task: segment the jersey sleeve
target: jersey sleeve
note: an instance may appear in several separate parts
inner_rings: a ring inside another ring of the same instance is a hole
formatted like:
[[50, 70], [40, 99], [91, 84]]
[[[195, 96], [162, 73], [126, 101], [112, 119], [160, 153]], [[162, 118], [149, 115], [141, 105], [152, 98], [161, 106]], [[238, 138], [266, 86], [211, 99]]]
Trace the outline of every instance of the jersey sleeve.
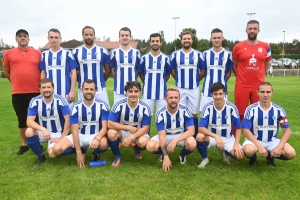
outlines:
[[253, 124], [252, 120], [253, 112], [250, 107], [247, 107], [245, 111], [244, 120], [243, 118], [242, 128], [249, 129], [251, 129], [253, 125]]
[[26, 115], [31, 116], [36, 116], [38, 112], [37, 113], [38, 108], [37, 101], [36, 101], [33, 99], [32, 98], [29, 104], [28, 110], [28, 114]]
[[170, 69], [176, 69], [177, 67], [176, 58], [176, 54], [174, 51], [171, 56], [170, 65]]
[[287, 115], [284, 109], [282, 107], [279, 111], [278, 117], [279, 125], [283, 128], [290, 128], [290, 126], [288, 122]]
[[69, 69], [70, 71], [77, 68], [78, 67], [73, 55], [70, 51], [69, 53], [68, 51], [67, 62], [69, 66]]
[[103, 64], [110, 64], [110, 57], [107, 49], [103, 49]]
[[229, 54], [227, 59], [226, 66], [225, 68], [226, 72], [232, 71], [233, 69], [233, 67], [232, 54]]
[[135, 70], [139, 70], [140, 66], [140, 62], [141, 56], [139, 51], [137, 51], [136, 56], [135, 69]]
[[145, 56], [142, 56], [141, 61], [140, 59], [139, 73], [145, 74]]
[[112, 68], [116, 68], [117, 66], [117, 64], [115, 56], [115, 51], [112, 50], [110, 53], [110, 67]]
[[206, 67], [205, 66], [203, 54], [200, 52], [199, 54], [198, 67], [197, 65], [198, 69], [199, 70], [206, 70]]
[[73, 106], [71, 110], [70, 120], [70, 124], [79, 124], [78, 108], [77, 106]]
[[205, 108], [204, 106], [204, 111], [203, 109], [202, 113], [200, 117], [200, 120], [198, 126], [201, 127], [208, 128], [208, 124], [209, 118], [208, 120], [209, 116], [209, 111], [206, 106]]
[[268, 45], [266, 59], [266, 61], [270, 61], [272, 58], [271, 53], [271, 49], [269, 45]]
[[207, 53], [206, 50], [203, 54], [203, 63], [204, 61], [203, 66], [203, 70], [207, 71], [205, 70], [207, 70], [206, 57]]
[[145, 115], [143, 115], [143, 118], [141, 124], [142, 126], [146, 126], [151, 124], [151, 116]]
[[3, 66], [10, 67], [10, 66], [9, 62], [10, 64], [9, 53], [11, 51], [6, 51], [3, 56], [3, 61], [2, 59], [3, 65]]
[[44, 57], [44, 53], [42, 53], [41, 59], [39, 65], [39, 69], [42, 70], [46, 70], [45, 62]]
[[118, 122], [119, 124], [120, 120], [120, 111], [110, 111], [109, 115], [108, 120], [115, 122]]
[[61, 111], [63, 115], [63, 116], [71, 114], [70, 113], [69, 105], [64, 105], [62, 106], [61, 107]]
[[168, 57], [166, 57], [165, 65], [165, 69], [166, 75], [172, 74], [171, 73], [170, 62], [170, 58]]
[[186, 109], [184, 113], [185, 123], [186, 127], [193, 126], [194, 126], [193, 116], [192, 113], [188, 107], [184, 108]]
[[234, 61], [238, 61], [239, 56], [238, 53], [239, 51], [238, 44], [234, 46], [232, 54], [232, 60]]

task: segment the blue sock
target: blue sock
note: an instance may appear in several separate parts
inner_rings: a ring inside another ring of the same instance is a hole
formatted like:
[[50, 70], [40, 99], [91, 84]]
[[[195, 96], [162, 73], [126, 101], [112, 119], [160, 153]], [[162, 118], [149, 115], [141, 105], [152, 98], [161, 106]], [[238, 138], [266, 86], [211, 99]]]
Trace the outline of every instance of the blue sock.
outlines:
[[285, 160], [289, 160], [289, 159], [282, 155], [278, 158], [276, 159]]
[[184, 147], [180, 152], [180, 155], [184, 157], [185, 156], [189, 155], [191, 152], [192, 154], [192, 152], [188, 150]]
[[256, 160], [257, 157], [255, 152], [251, 157], [249, 157], [245, 155], [247, 158], [255, 158]]
[[29, 148], [38, 156], [44, 156], [44, 155], [41, 149], [40, 142], [37, 136], [36, 135], [31, 137], [26, 137]]
[[145, 148], [142, 148], [140, 147], [136, 144], [133, 148], [137, 151], [145, 150]]
[[159, 149], [155, 152], [153, 153], [156, 154], [162, 154], [162, 152], [161, 148], [157, 148]]
[[194, 137], [195, 139], [198, 133], [198, 118], [193, 118], [195, 130]]
[[234, 156], [229, 152], [225, 151], [226, 155], [230, 157], [235, 160], [237, 160], [235, 156]]
[[76, 152], [75, 148], [68, 148], [60, 155], [64, 156], [72, 154], [75, 154]]
[[113, 141], [110, 141], [109, 139], [108, 143], [113, 153], [116, 157], [121, 157], [121, 155], [119, 147], [119, 140], [117, 139]]
[[102, 150], [98, 148], [96, 148], [95, 150], [94, 148], [93, 155], [94, 155], [102, 153], [106, 151], [107, 149], [107, 148], [104, 150]]
[[202, 157], [202, 159], [208, 158], [207, 151], [207, 146], [205, 142], [201, 142], [197, 141], [197, 147], [198, 151]]

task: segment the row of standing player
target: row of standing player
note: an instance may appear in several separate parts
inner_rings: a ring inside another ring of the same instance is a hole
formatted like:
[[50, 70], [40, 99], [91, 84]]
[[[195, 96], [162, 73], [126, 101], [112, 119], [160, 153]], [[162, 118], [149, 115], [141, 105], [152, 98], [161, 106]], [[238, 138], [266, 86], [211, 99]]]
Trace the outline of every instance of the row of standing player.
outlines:
[[[136, 67], [140, 63], [135, 61], [140, 57], [139, 52], [132, 48], [129, 44], [131, 33], [130, 29], [126, 28], [122, 28], [119, 33], [121, 43], [120, 47], [113, 50], [110, 55], [110, 61], [105, 60], [103, 55], [108, 53], [102, 48], [94, 44], [95, 30], [91, 27], [87, 26], [83, 28], [82, 34], [84, 39], [84, 44], [73, 51], [75, 59], [80, 66], [79, 87], [84, 79], [91, 78], [96, 82], [98, 95], [104, 100], [107, 95], [105, 81], [109, 77], [111, 68], [115, 83], [114, 86], [114, 100], [124, 97], [124, 91], [122, 85], [131, 79], [133, 80], [137, 78], [137, 71], [139, 68], [140, 76], [144, 83], [143, 96], [151, 95], [156, 97], [149, 97], [147, 103], [153, 106], [156, 98], [157, 102], [157, 107], [159, 107], [159, 101], [163, 103], [159, 93], [152, 92], [158, 88], [153, 86], [156, 82], [156, 86], [165, 86], [159, 90], [162, 94], [165, 94], [167, 75], [167, 70], [163, 71], [162, 68], [166, 68], [166, 64], [168, 60], [160, 51], [161, 39], [159, 35], [155, 37], [150, 37], [151, 52], [141, 58], [141, 66], [145, 67]], [[181, 35], [182, 49], [174, 52], [171, 56], [170, 67], [171, 72], [176, 81], [176, 86], [179, 88], [182, 102], [191, 108], [194, 118], [195, 132], [197, 129], [197, 119], [199, 96], [199, 82], [205, 76], [204, 86], [202, 91], [203, 93], [201, 100], [207, 102], [211, 100], [209, 88], [213, 82], [220, 82], [225, 85], [230, 76], [232, 64], [231, 52], [225, 50], [222, 46], [223, 36], [222, 31], [218, 29], [212, 30], [211, 39], [213, 48], [203, 53], [204, 54], [191, 48], [192, 40], [192, 33], [186, 32]], [[236, 75], [235, 101], [242, 119], [244, 111], [250, 101], [252, 103], [257, 101], [256, 88], [264, 79], [265, 68], [269, 60], [271, 59], [269, 46], [256, 38], [259, 31], [259, 22], [252, 20], [247, 23], [246, 31], [249, 39], [235, 46], [233, 53], [233, 70]], [[73, 55], [59, 54], [62, 50], [59, 44], [61, 39], [60, 33], [53, 29], [48, 32], [48, 38], [52, 47], [49, 51], [46, 51], [40, 64], [42, 71], [42, 78], [47, 76], [55, 81], [55, 78], [58, 83], [69, 84], [70, 92], [65, 94], [69, 102], [74, 101], [75, 79], [73, 75], [75, 70], [70, 70], [72, 75], [64, 76], [61, 74], [57, 75], [55, 69], [59, 69], [64, 66], [60, 63]], [[70, 81], [61, 81], [63, 77], [71, 77]], [[47, 69], [51, 69], [49, 73], [45, 73]], [[46, 64], [43, 66], [42, 62], [46, 60]], [[157, 65], [158, 64], [165, 64], [165, 66]], [[56, 60], [60, 62], [53, 64]], [[201, 107], [205, 104], [201, 102]], [[198, 77], [199, 69], [201, 72]], [[66, 87], [57, 87], [65, 89]], [[105, 70], [103, 74], [103, 66]], [[159, 78], [163, 74], [163, 78]]]

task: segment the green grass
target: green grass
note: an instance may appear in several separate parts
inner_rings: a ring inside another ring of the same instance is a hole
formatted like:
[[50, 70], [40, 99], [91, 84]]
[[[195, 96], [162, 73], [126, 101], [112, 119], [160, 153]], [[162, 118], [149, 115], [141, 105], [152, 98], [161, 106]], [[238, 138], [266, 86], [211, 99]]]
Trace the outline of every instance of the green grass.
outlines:
[[[91, 150], [88, 151], [86, 158], [86, 167], [81, 169], [77, 167], [75, 154], [51, 160], [47, 155], [47, 162], [38, 168], [33, 168], [33, 164], [36, 159], [35, 155], [30, 151], [21, 156], [15, 154], [20, 144], [17, 126], [17, 120], [11, 102], [11, 86], [7, 79], [0, 79], [0, 166], [0, 199], [172, 199], [276, 199], [300, 199], [299, 191], [300, 183], [299, 167], [300, 163], [298, 157], [290, 161], [276, 160], [277, 168], [272, 169], [266, 165], [266, 160], [258, 157], [258, 166], [254, 168], [249, 167], [247, 157], [239, 162], [232, 160], [230, 165], [224, 164], [217, 149], [208, 149], [210, 164], [204, 169], [198, 169], [197, 165], [202, 161], [197, 150], [187, 157], [188, 163], [181, 166], [178, 159], [179, 148], [170, 156], [174, 167], [170, 172], [161, 171], [161, 163], [156, 162], [158, 155], [154, 155], [144, 151], [142, 160], [134, 160], [132, 148], [120, 148], [123, 155], [123, 162], [118, 169], [109, 166], [94, 168], [89, 168], [88, 164], [91, 159]], [[300, 112], [299, 96], [300, 92], [300, 77], [274, 77], [266, 79], [273, 84], [275, 92], [272, 100], [286, 109], [293, 134], [289, 142], [299, 153], [300, 150], [300, 125], [298, 116]], [[233, 102], [233, 92], [235, 78], [233, 76], [229, 82], [229, 100]], [[112, 79], [109, 79], [107, 87], [111, 104], [113, 100]], [[102, 158], [110, 163], [113, 159], [113, 155], [109, 149], [106, 153], [102, 154]], [[155, 127], [152, 121], [151, 136], [155, 135]], [[175, 84], [170, 80], [169, 85]]]

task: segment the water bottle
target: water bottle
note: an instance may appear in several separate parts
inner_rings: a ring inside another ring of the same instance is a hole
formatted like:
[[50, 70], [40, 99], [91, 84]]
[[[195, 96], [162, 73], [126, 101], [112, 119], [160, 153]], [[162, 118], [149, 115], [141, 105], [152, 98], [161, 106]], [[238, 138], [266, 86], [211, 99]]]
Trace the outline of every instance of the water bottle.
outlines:
[[90, 167], [96, 167], [103, 166], [107, 165], [107, 162], [104, 160], [100, 161], [102, 160], [97, 160], [99, 161], [94, 161], [90, 162]]

